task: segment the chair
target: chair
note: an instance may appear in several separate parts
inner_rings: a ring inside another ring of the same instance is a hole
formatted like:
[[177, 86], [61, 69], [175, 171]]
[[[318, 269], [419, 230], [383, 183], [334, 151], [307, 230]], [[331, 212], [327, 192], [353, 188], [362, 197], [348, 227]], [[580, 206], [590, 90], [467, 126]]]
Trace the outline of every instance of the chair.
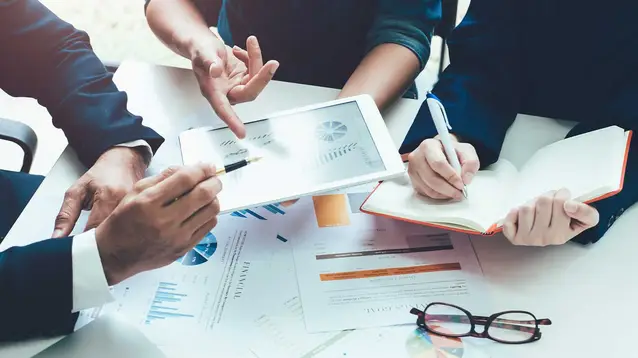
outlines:
[[441, 20], [434, 30], [434, 35], [442, 38], [442, 43], [440, 57], [439, 70], [439, 74], [443, 72], [444, 68], [446, 49], [447, 45], [446, 44], [447, 39], [453, 30], [456, 26], [456, 20], [458, 8], [458, 0], [442, 0], [442, 16]]
[[23, 163], [20, 171], [24, 173], [29, 173], [37, 147], [37, 138], [36, 134], [31, 127], [23, 123], [7, 119], [0, 118], [0, 140], [3, 140], [15, 143], [22, 149], [24, 154], [23, 159]]

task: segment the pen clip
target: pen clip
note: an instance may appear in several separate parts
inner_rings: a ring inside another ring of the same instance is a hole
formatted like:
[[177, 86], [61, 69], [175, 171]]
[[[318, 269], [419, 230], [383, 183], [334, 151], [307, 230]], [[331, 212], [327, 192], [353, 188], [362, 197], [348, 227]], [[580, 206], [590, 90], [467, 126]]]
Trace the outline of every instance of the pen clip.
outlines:
[[451, 130], [452, 128], [449, 122], [449, 120], [444, 107], [443, 106], [439, 101], [436, 101], [437, 104], [440, 110], [443, 117], [448, 130]]
[[440, 111], [443, 118], [445, 122], [446, 127], [450, 130], [452, 129], [451, 125], [450, 125], [448, 117], [444, 107], [443, 106], [441, 102], [433, 93], [429, 92], [428, 92], [426, 97], [426, 101], [428, 100], [432, 100], [436, 105]]

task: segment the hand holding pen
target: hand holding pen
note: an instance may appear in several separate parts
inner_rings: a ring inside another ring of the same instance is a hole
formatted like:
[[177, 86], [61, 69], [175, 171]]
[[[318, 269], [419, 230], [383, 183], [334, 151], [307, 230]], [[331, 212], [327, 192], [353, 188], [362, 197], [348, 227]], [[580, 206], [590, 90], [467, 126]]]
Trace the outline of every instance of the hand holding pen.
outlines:
[[408, 156], [409, 161], [408, 172], [415, 190], [420, 194], [435, 199], [455, 199], [459, 200], [470, 195], [467, 188], [480, 166], [477, 154], [473, 146], [467, 143], [462, 143], [452, 134], [447, 130], [451, 128], [444, 109], [440, 101], [433, 94], [429, 93], [426, 98], [426, 103], [430, 110], [438, 135], [434, 138], [424, 140], [417, 149]]

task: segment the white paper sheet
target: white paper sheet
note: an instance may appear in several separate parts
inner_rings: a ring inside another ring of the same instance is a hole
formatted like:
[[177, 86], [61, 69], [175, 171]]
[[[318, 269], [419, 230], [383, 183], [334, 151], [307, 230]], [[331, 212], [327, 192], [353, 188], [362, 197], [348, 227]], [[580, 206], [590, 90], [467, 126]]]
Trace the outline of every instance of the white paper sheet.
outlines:
[[[220, 217], [220, 223], [212, 232], [215, 237], [206, 239], [188, 255], [168, 267], [139, 275], [113, 287], [116, 302], [97, 310], [83, 311], [76, 329], [100, 314], [115, 314], [126, 319], [138, 328], [169, 357], [205, 357], [212, 356], [242, 358], [310, 358], [363, 357], [375, 356], [375, 352], [393, 352], [392, 357], [407, 357], [438, 358], [436, 349], [447, 345], [423, 336], [414, 339], [416, 326], [414, 317], [407, 326], [377, 329], [336, 331], [320, 333], [308, 333], [304, 316], [309, 312], [301, 303], [296, 273], [300, 265], [294, 261], [292, 246], [301, 238], [288, 235], [287, 227], [293, 227], [307, 213], [306, 206], [313, 198], [306, 198], [297, 202], [244, 210]], [[336, 195], [365, 193], [372, 189], [373, 184], [332, 193]], [[352, 206], [357, 208], [364, 195], [350, 195]], [[462, 357], [473, 358], [467, 349]]]
[[450, 233], [430, 228], [359, 213], [358, 205], [364, 195], [351, 193], [334, 195], [300, 201], [294, 225], [286, 228], [286, 236], [293, 240], [297, 275], [307, 330], [311, 332], [320, 332], [401, 324], [415, 322], [415, 317], [408, 313], [412, 307], [422, 308], [432, 301], [441, 301], [460, 305], [469, 308], [478, 307], [482, 312], [485, 308], [486, 294], [482, 279], [482, 272], [468, 236], [464, 234]]

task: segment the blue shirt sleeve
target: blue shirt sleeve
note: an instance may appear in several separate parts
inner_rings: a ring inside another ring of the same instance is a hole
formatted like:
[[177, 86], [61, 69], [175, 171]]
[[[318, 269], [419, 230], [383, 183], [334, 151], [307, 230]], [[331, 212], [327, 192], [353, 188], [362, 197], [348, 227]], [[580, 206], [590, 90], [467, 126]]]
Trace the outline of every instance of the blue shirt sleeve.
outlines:
[[117, 89], [110, 74], [92, 50], [87, 34], [62, 21], [37, 0], [4, 0], [0, 5], [0, 87], [13, 96], [34, 98], [49, 111], [56, 127], [61, 128], [83, 164], [90, 167], [104, 151], [116, 145], [140, 139], [145, 140], [155, 152], [164, 139], [148, 127], [142, 126], [142, 119], [127, 111], [127, 95]]
[[[464, 141], [474, 145], [483, 168], [497, 161], [506, 132], [516, 117], [519, 105], [518, 50], [518, 30], [514, 22], [516, 9], [513, 1], [505, 0], [483, 0], [470, 3], [468, 12], [461, 23], [451, 34], [448, 42], [451, 63], [446, 69], [432, 91], [440, 99], [446, 110], [453, 132]], [[437, 135], [427, 104], [424, 103], [417, 115], [400, 149], [400, 153], [408, 153], [416, 149], [423, 140]]]
[[440, 0], [406, 0], [402, 1], [388, 0], [378, 0], [377, 14], [371, 28], [368, 33], [367, 44], [367, 52], [384, 43], [394, 43], [410, 49], [418, 58], [421, 70], [425, 67], [429, 57], [431, 41], [435, 26], [441, 20], [441, 5]]

